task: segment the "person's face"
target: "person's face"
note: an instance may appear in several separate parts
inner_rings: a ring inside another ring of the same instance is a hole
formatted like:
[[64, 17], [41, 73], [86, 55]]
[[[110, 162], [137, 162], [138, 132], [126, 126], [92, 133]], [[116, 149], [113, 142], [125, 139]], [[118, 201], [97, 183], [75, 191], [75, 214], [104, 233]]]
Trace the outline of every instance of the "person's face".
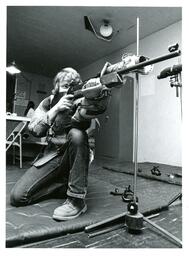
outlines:
[[67, 93], [68, 90], [70, 86], [67, 81], [63, 81], [58, 83], [59, 93]]
[[72, 74], [68, 72], [64, 77], [63, 79], [59, 80], [58, 84], [59, 92], [60, 93], [67, 93], [67, 92], [70, 87], [71, 82], [72, 84]]

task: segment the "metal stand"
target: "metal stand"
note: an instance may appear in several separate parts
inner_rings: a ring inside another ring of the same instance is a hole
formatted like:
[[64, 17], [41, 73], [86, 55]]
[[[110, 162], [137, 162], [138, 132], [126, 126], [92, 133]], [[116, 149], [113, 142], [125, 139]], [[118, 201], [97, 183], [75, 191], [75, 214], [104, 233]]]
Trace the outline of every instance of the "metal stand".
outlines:
[[14, 92], [13, 105], [13, 113], [15, 113], [16, 107], [16, 96], [17, 92], [18, 82], [17, 74], [15, 74], [15, 85]]
[[[134, 176], [133, 187], [134, 185], [133, 201], [128, 203], [127, 207], [127, 211], [124, 213], [108, 219], [92, 225], [85, 228], [86, 233], [96, 229], [98, 227], [106, 225], [111, 222], [117, 220], [121, 221], [124, 216], [125, 220], [125, 224], [127, 228], [128, 232], [137, 233], [142, 231], [143, 227], [143, 223], [144, 221], [151, 225], [152, 226], [165, 235], [174, 242], [180, 247], [182, 247], [182, 241], [167, 231], [156, 224], [154, 223], [138, 211], [138, 204], [136, 199], [137, 185], [137, 181], [138, 159], [138, 125], [139, 103], [139, 90], [140, 86], [139, 81], [139, 75], [140, 74], [136, 73], [135, 94], [135, 112], [134, 135]], [[115, 229], [123, 227], [123, 225], [121, 226], [119, 225], [115, 228], [111, 228], [113, 227], [108, 228], [104, 231], [99, 231], [95, 233], [89, 235], [89, 237], [93, 237], [100, 234], [114, 230]], [[173, 202], [179, 198], [181, 198], [181, 194], [178, 194], [165, 206], [161, 208], [155, 209], [160, 211], [163, 210], [168, 209], [168, 208]], [[137, 55], [139, 55], [139, 18], [137, 18]]]
[[128, 232], [135, 233], [141, 232], [143, 228], [143, 222], [146, 222], [158, 230], [174, 242], [177, 246], [182, 247], [182, 241], [161, 227], [149, 220], [149, 218], [145, 217], [150, 215], [164, 210], [168, 210], [169, 206], [178, 199], [182, 197], [181, 193], [173, 197], [168, 203], [168, 204], [157, 208], [152, 211], [147, 212], [142, 215], [138, 210], [138, 206], [136, 198], [137, 186], [137, 180], [138, 160], [137, 162], [138, 154], [138, 123], [139, 101], [139, 76], [140, 75], [136, 74], [135, 99], [135, 119], [134, 132], [135, 136], [134, 145], [134, 183], [134, 187], [133, 202], [128, 203], [126, 212], [122, 214], [113, 217], [100, 222], [89, 226], [85, 228], [85, 232], [90, 232], [95, 230], [98, 228], [105, 226], [110, 223], [116, 222], [123, 222], [125, 219], [125, 225], [119, 223], [115, 226], [106, 228], [106, 229], [94, 232], [88, 235], [90, 238], [108, 232], [125, 227], [127, 227]]

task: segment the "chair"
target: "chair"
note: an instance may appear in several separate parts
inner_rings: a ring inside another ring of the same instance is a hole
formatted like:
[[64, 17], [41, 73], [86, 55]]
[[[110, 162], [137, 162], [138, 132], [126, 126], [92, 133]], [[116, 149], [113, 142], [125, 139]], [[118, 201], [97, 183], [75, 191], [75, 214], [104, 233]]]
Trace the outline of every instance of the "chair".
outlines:
[[6, 148], [6, 152], [12, 145], [13, 149], [13, 164], [15, 164], [15, 154], [16, 152], [15, 147], [18, 147], [19, 149], [19, 156], [20, 164], [20, 168], [22, 168], [22, 138], [23, 132], [27, 124], [27, 122], [21, 122], [18, 126], [17, 125], [8, 137], [7, 136], [6, 142], [7, 146]]

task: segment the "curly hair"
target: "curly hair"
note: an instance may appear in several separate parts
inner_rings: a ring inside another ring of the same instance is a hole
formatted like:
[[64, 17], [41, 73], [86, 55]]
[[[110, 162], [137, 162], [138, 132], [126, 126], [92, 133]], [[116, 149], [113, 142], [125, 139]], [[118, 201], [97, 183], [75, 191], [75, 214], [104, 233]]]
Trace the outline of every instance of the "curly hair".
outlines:
[[81, 83], [82, 83], [82, 81], [79, 73], [74, 69], [70, 67], [66, 67], [68, 68], [64, 68], [59, 72], [58, 72], [53, 81], [54, 89], [52, 90], [52, 94], [54, 94], [58, 93], [59, 89], [59, 83], [63, 81], [66, 81], [67, 83], [67, 85], [72, 86], [77, 85]]

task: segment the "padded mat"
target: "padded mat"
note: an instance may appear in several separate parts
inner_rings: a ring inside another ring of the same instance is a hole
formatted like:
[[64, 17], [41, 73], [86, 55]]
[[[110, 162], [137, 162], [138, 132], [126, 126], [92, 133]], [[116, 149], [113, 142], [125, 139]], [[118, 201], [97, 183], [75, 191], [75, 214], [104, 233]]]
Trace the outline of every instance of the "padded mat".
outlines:
[[[140, 177], [148, 178], [149, 179], [153, 179], [172, 184], [178, 185], [182, 185], [182, 168], [177, 166], [172, 166], [163, 164], [155, 163], [151, 163], [146, 162], [142, 163], [138, 163], [138, 170], [137, 175]], [[134, 163], [130, 162], [123, 162], [125, 163], [116, 164], [118, 163], [104, 165], [103, 168], [111, 171], [124, 172], [122, 173], [133, 174], [134, 172]], [[159, 171], [159, 176], [152, 173], [155, 166]]]
[[[24, 170], [11, 168], [7, 172], [7, 200], [6, 223], [6, 246], [11, 247], [58, 236], [68, 233], [77, 232], [83, 230], [87, 226], [94, 223], [116, 215], [121, 214], [126, 210], [126, 203], [123, 202], [120, 196], [114, 196], [109, 193], [115, 190], [115, 184], [120, 185], [120, 189], [133, 183], [133, 176], [126, 174], [117, 174], [117, 180], [112, 178], [113, 182], [108, 179], [102, 179], [100, 174], [98, 179], [95, 177], [93, 171], [89, 176], [89, 187], [86, 200], [88, 207], [88, 211], [84, 214], [73, 220], [58, 222], [52, 219], [52, 215], [55, 208], [61, 205], [63, 201], [62, 199], [51, 199], [32, 205], [18, 208], [10, 206], [9, 197], [10, 191], [15, 183], [24, 172]], [[156, 181], [149, 181], [143, 178], [138, 178], [137, 187], [138, 185], [139, 208], [142, 213], [162, 205], [167, 204], [169, 200], [179, 193], [181, 188], [177, 186]], [[103, 168], [98, 168], [97, 174], [99, 173], [103, 174]]]

